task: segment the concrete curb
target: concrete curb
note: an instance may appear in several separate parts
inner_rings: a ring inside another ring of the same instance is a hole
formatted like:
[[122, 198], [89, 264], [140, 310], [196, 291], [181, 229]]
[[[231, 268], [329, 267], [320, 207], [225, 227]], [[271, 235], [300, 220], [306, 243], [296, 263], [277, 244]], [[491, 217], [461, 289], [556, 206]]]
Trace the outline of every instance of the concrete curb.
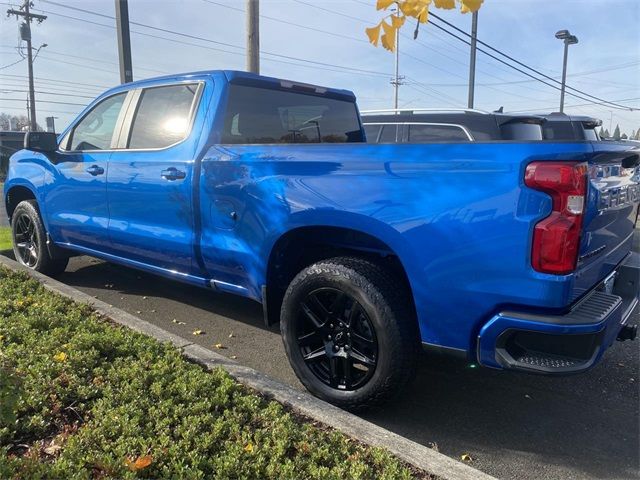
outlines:
[[152, 324], [56, 280], [28, 269], [8, 258], [0, 255], [0, 264], [12, 270], [25, 272], [41, 283], [49, 290], [79, 303], [88, 304], [98, 312], [117, 323], [154, 338], [162, 342], [169, 342], [182, 351], [184, 356], [208, 368], [222, 367], [231, 375], [245, 385], [284, 404], [303, 415], [324, 424], [366, 444], [387, 449], [400, 459], [422, 470], [445, 480], [495, 480], [495, 478], [478, 470], [401, 436], [327, 403], [309, 394], [277, 381], [251, 368], [243, 366], [230, 359]]

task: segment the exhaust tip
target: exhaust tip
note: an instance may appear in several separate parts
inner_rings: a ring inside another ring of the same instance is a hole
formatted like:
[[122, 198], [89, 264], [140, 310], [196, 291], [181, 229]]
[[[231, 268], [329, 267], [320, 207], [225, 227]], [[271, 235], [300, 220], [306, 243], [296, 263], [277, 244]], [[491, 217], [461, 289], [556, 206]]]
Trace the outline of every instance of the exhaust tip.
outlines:
[[638, 325], [624, 325], [618, 334], [617, 339], [619, 341], [631, 340], [634, 341], [637, 335]]

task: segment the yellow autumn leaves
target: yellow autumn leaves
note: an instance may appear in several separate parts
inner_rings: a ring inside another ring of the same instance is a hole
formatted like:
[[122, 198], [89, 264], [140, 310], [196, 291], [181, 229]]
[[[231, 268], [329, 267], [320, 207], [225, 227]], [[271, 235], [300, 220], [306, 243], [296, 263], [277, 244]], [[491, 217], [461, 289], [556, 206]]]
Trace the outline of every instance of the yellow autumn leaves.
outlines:
[[435, 8], [446, 9], [454, 9], [458, 3], [462, 13], [475, 12], [480, 8], [484, 0], [377, 0], [376, 10], [386, 10], [395, 3], [398, 9], [396, 13], [391, 14], [381, 20], [379, 24], [365, 30], [370, 42], [376, 47], [380, 42], [384, 48], [393, 52], [396, 47], [396, 33], [402, 26], [408, 17], [417, 19], [419, 23], [426, 23], [428, 20], [429, 9], [432, 4]]

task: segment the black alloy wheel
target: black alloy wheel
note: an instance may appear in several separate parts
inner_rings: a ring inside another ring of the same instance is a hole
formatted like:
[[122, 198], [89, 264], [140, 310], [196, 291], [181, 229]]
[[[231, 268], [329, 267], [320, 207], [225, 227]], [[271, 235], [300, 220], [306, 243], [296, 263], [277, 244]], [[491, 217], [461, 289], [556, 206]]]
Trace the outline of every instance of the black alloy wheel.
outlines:
[[40, 254], [35, 223], [26, 212], [22, 213], [14, 217], [13, 222], [15, 222], [14, 231], [15, 245], [19, 261], [28, 267], [33, 269], [37, 265]]
[[47, 245], [47, 235], [36, 200], [25, 200], [18, 204], [12, 214], [11, 219], [13, 249], [16, 260], [26, 267], [44, 274], [52, 276], [62, 273], [65, 269], [69, 260], [68, 252], [53, 245]]
[[296, 275], [287, 289], [282, 302], [280, 325], [284, 346], [292, 368], [303, 385], [313, 394], [342, 408], [359, 411], [381, 404], [398, 394], [413, 376], [420, 343], [417, 323], [412, 300], [405, 285], [388, 266], [371, 260], [357, 257], [336, 257], [319, 261], [305, 268]]
[[378, 352], [378, 343], [372, 323], [363, 308], [353, 297], [338, 289], [325, 287], [309, 292], [305, 300], [300, 303], [300, 308], [297, 329], [298, 344], [304, 360], [313, 374], [325, 384], [341, 390], [354, 390], [366, 383], [372, 376], [376, 368]]

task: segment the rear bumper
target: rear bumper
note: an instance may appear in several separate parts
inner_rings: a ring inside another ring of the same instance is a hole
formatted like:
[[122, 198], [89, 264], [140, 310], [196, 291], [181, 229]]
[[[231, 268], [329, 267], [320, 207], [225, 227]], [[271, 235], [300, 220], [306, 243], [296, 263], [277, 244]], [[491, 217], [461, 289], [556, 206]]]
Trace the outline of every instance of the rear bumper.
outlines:
[[566, 374], [584, 371], [596, 364], [604, 352], [615, 340], [638, 306], [640, 275], [640, 255], [632, 253], [622, 262], [610, 276], [581, 299], [564, 315], [543, 315], [513, 311], [504, 311], [491, 318], [480, 331], [477, 341], [478, 362], [483, 366], [548, 374]]

